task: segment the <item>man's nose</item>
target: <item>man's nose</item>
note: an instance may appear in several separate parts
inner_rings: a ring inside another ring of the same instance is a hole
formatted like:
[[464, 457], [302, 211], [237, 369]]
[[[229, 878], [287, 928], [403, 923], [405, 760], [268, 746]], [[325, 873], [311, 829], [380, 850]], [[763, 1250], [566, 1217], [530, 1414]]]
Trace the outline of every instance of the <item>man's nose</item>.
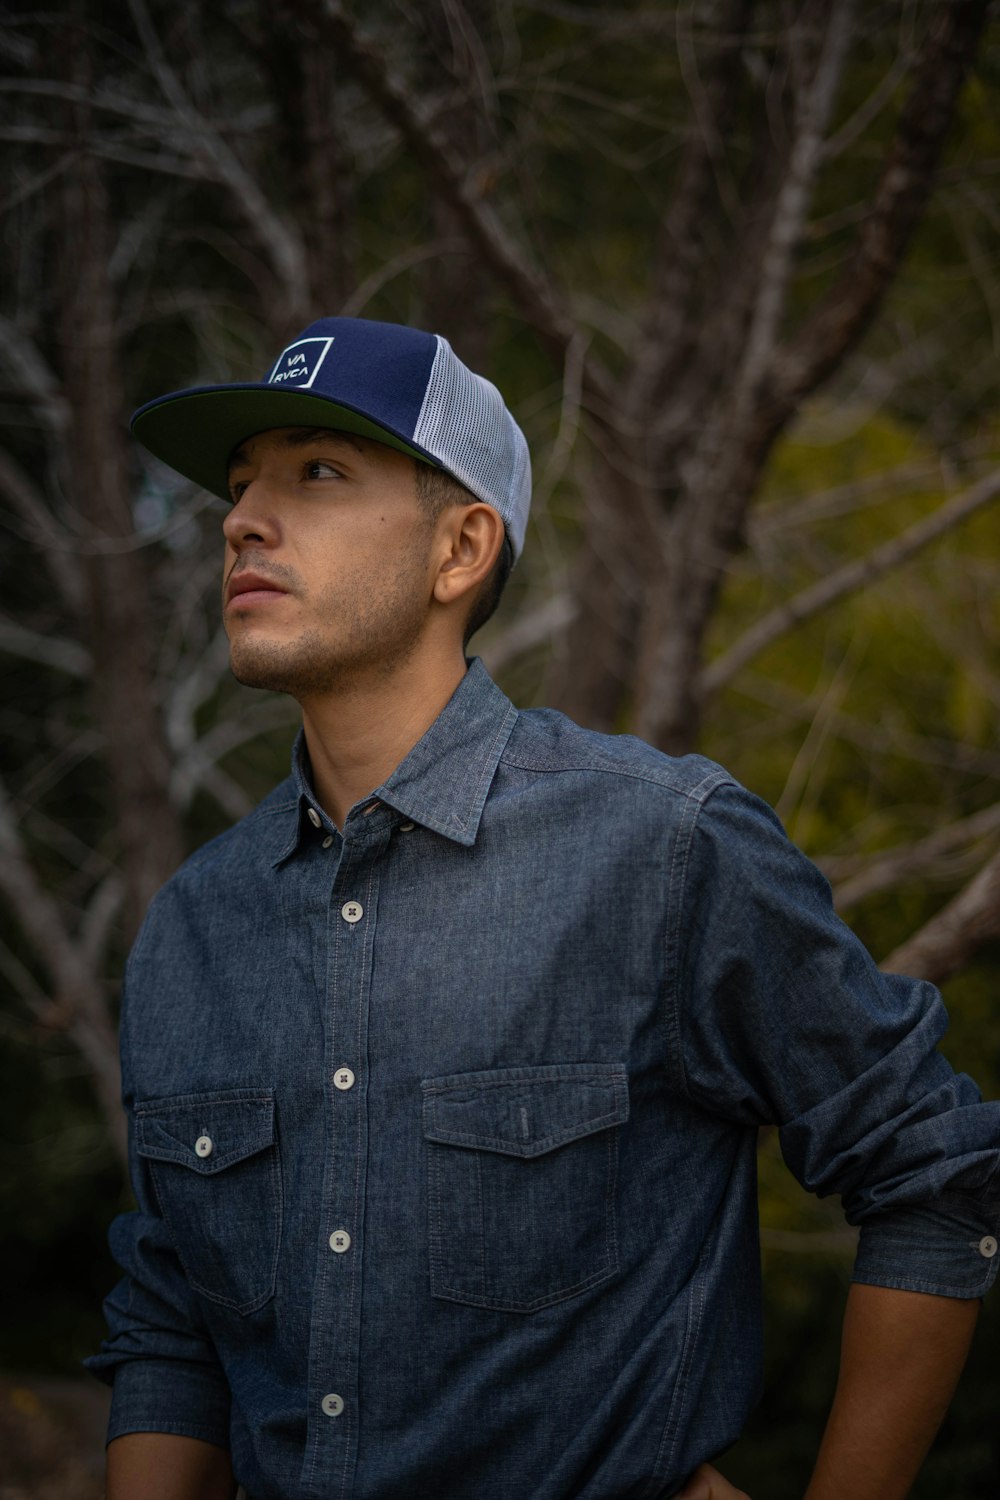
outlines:
[[274, 506], [270, 503], [267, 485], [256, 479], [246, 487], [223, 521], [224, 536], [230, 547], [237, 552], [248, 545], [275, 546], [279, 540], [280, 531]]

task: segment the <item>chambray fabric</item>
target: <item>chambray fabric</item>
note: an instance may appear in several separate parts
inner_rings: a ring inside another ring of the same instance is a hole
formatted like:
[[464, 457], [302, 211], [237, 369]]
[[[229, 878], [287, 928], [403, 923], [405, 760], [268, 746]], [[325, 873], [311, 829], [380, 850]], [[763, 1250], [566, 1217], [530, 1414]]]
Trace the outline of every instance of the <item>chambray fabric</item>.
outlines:
[[128, 966], [123, 1024], [124, 1085], [138, 1210], [115, 1221], [111, 1243], [126, 1276], [105, 1305], [111, 1334], [90, 1367], [114, 1384], [110, 1437], [140, 1430], [184, 1434], [231, 1447], [236, 1475], [254, 1500], [528, 1500], [605, 1500], [672, 1495], [694, 1467], [735, 1440], [758, 1392], [761, 1365], [755, 1166], [756, 1128], [775, 1123], [791, 1170], [813, 1191], [839, 1194], [861, 1234], [856, 1277], [871, 1284], [978, 1297], [997, 1274], [999, 1111], [934, 1051], [947, 1019], [931, 985], [882, 975], [831, 909], [826, 881], [786, 839], [771, 811], [703, 758], [669, 759], [634, 739], [595, 736], [551, 711], [517, 712], [476, 662], [437, 721], [382, 787], [350, 811], [342, 836], [315, 805], [301, 742], [291, 776], [247, 819], [192, 857], [155, 899]]

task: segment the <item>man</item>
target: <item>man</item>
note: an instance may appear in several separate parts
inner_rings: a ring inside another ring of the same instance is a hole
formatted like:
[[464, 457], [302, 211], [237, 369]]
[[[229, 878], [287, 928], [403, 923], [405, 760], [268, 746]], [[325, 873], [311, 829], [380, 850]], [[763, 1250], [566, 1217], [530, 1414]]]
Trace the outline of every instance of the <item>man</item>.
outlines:
[[944, 1011], [930, 986], [882, 975], [830, 909], [826, 885], [761, 804], [701, 757], [673, 761], [635, 740], [591, 735], [551, 711], [517, 712], [463, 648], [469, 628], [487, 615], [523, 542], [531, 480], [525, 442], [494, 387], [467, 371], [442, 339], [393, 325], [333, 318], [310, 325], [260, 382], [174, 393], [140, 409], [133, 430], [157, 455], [229, 500], [222, 603], [237, 678], [296, 697], [304, 720], [291, 775], [251, 816], [193, 857], [156, 897], [129, 963], [121, 1032], [137, 1212], [116, 1222], [111, 1241], [127, 1278], [107, 1301], [111, 1335], [91, 1367], [115, 1383], [109, 1449], [109, 1500], [218, 1500], [240, 1483], [254, 1499], [569, 1500], [737, 1494], [706, 1462], [735, 1440], [758, 1391], [760, 1355], [754, 1153], [757, 1127], [776, 1122], [790, 1167], [813, 1190], [839, 1193], [861, 1233], [835, 1404], [808, 1500], [888, 1500], [905, 1495], [962, 1367], [979, 1297], [996, 1276], [998, 1111], [935, 1053]]

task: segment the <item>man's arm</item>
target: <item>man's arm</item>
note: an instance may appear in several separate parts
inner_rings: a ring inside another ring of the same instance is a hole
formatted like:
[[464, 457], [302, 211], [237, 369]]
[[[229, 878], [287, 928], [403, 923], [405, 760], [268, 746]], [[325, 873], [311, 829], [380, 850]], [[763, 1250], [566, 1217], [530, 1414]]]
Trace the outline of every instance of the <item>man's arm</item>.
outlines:
[[806, 1500], [904, 1500], [946, 1411], [965, 1362], [980, 1306], [979, 1300], [941, 1297], [856, 1283], [850, 1289], [844, 1321], [840, 1373], [833, 1405]]
[[233, 1500], [237, 1489], [228, 1452], [212, 1444], [188, 1437], [156, 1433], [138, 1432], [119, 1437], [110, 1443], [107, 1450], [107, 1500], [183, 1500]]

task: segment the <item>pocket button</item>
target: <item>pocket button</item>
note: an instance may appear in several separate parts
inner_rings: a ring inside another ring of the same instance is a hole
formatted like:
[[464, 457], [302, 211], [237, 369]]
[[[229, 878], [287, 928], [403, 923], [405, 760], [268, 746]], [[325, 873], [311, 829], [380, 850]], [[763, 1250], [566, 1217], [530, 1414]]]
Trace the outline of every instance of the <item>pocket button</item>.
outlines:
[[211, 1138], [207, 1135], [202, 1135], [195, 1141], [195, 1152], [198, 1157], [203, 1159], [209, 1157], [212, 1153], [214, 1149], [214, 1144]]

